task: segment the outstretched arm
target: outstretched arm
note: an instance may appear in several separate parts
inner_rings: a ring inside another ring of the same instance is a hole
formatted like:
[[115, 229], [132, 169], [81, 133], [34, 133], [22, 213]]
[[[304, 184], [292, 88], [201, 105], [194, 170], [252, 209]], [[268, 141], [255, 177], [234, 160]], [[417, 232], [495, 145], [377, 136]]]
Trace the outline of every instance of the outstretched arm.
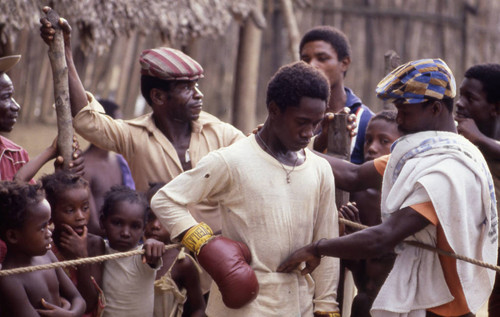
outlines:
[[359, 259], [376, 257], [393, 251], [395, 246], [409, 236], [425, 228], [430, 222], [423, 216], [410, 207], [406, 207], [392, 214], [390, 218], [385, 222], [379, 225], [337, 238], [325, 240], [320, 240], [316, 243], [308, 245], [296, 251], [286, 260], [282, 263], [278, 269], [279, 272], [291, 272], [302, 262], [306, 262], [306, 268], [302, 270], [302, 274], [306, 274], [312, 272], [319, 263], [319, 256], [328, 256], [337, 257], [345, 259]]
[[37, 172], [50, 160], [56, 158], [57, 152], [55, 141], [52, 145], [47, 148], [41, 153], [34, 158], [30, 160], [16, 172], [16, 175], [14, 176], [14, 180], [28, 182], [33, 179]]
[[[82, 108], [88, 104], [88, 102], [84, 87], [79, 77], [74, 64], [71, 46], [71, 27], [65, 19], [61, 18], [59, 21], [59, 25], [62, 29], [64, 35], [65, 51], [65, 55], [68, 69], [69, 83], [69, 91], [72, 115], [74, 117]], [[54, 28], [50, 22], [45, 18], [40, 19], [41, 25], [40, 31], [42, 39], [48, 44], [49, 44], [53, 41], [55, 32]], [[51, 8], [45, 7], [43, 12], [46, 12]]]
[[[51, 145], [42, 152], [19, 169], [14, 177], [15, 180], [29, 182], [47, 162], [55, 158], [54, 166], [56, 170], [62, 169], [64, 160], [62, 156], [57, 156], [58, 152], [57, 147], [57, 137]], [[69, 172], [82, 176], [84, 173], [84, 159], [81, 153], [78, 142], [75, 136], [73, 138], [73, 149], [72, 160], [69, 165]]]
[[318, 155], [326, 159], [330, 163], [335, 179], [335, 183], [336, 187], [349, 192], [358, 191], [370, 188], [381, 188], [382, 180], [382, 176], [376, 169], [373, 161], [369, 161], [359, 165], [350, 162], [345, 160], [318, 152], [314, 152]]

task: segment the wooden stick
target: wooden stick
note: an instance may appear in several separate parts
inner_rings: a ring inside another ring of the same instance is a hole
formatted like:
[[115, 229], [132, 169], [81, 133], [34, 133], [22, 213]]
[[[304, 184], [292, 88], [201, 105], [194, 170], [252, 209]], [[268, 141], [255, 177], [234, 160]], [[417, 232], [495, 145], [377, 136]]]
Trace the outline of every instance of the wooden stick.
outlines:
[[[328, 131], [327, 154], [335, 157], [349, 161], [350, 160], [351, 144], [351, 139], [349, 132], [347, 128], [348, 122], [348, 118], [349, 114], [340, 112], [342, 113], [335, 113], [334, 118], [330, 121], [330, 125]], [[336, 188], [336, 204], [338, 209], [349, 201], [349, 193]]]
[[298, 26], [296, 18], [293, 9], [293, 5], [291, 0], [281, 0], [281, 5], [286, 24], [289, 37], [289, 51], [293, 62], [299, 60], [298, 48], [299, 48], [300, 38]]
[[55, 29], [54, 39], [49, 46], [48, 55], [51, 63], [54, 85], [54, 97], [56, 110], [58, 131], [57, 144], [58, 150], [64, 160], [63, 165], [63, 169], [69, 169], [69, 164], [72, 160], [73, 144], [73, 133], [72, 120], [69, 97], [68, 70], [65, 57], [64, 44], [64, 40], [62, 30], [59, 25], [59, 14], [50, 8], [45, 7], [44, 11], [46, 14], [47, 18]]
[[[400, 56], [393, 50], [388, 50], [384, 55], [384, 67], [385, 75], [389, 74], [389, 73], [400, 65]], [[394, 105], [390, 102], [384, 102], [383, 107], [384, 110], [396, 110]]]

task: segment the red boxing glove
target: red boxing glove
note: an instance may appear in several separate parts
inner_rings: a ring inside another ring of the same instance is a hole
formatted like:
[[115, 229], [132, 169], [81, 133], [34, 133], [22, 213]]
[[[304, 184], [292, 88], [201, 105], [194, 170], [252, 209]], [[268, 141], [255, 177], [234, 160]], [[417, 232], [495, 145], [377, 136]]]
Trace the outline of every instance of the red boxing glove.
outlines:
[[255, 273], [249, 265], [251, 261], [251, 254], [247, 246], [243, 243], [239, 242], [220, 236], [214, 237], [211, 228], [204, 223], [200, 223], [192, 227], [187, 231], [181, 241], [188, 249], [196, 254], [199, 264], [203, 267], [216, 283], [222, 296], [224, 304], [229, 308], [238, 309], [255, 299], [258, 293], [259, 287]]
[[259, 286], [254, 270], [248, 265], [251, 261], [251, 254], [247, 246], [243, 243], [239, 242], [220, 236], [218, 236], [208, 241], [201, 249], [197, 257], [199, 263], [213, 279], [217, 285], [222, 296], [223, 301], [226, 306], [233, 309], [238, 309], [250, 302], [256, 298], [259, 290]]

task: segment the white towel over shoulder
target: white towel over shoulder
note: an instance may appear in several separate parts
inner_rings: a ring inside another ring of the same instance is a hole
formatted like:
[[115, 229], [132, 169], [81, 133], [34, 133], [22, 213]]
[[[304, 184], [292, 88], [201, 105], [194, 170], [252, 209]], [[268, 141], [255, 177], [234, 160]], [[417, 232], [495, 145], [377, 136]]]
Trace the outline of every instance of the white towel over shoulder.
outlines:
[[[497, 214], [493, 182], [486, 163], [480, 151], [471, 143], [461, 136], [454, 133], [433, 131], [427, 131], [404, 136], [395, 143], [384, 176], [381, 207], [383, 220], [389, 218], [392, 213], [405, 207], [424, 202], [432, 202], [448, 242], [454, 251], [458, 254], [490, 263], [496, 263], [497, 255]], [[392, 270], [380, 291], [372, 307], [373, 317], [383, 316], [416, 317], [425, 316], [425, 309], [441, 305], [454, 299], [447, 287], [437, 253], [401, 244], [397, 248], [398, 256]], [[457, 271], [470, 310], [474, 313], [486, 302], [493, 287], [495, 272], [463, 261], [457, 261]], [[436, 226], [430, 225], [408, 239], [416, 240], [432, 245], [436, 245]]]

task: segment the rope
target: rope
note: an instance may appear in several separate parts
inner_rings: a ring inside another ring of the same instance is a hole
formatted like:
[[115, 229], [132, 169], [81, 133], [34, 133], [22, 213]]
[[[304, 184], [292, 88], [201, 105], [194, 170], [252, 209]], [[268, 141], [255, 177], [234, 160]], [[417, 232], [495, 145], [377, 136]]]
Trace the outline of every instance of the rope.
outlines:
[[[0, 270], [0, 277], [10, 275], [32, 272], [40, 270], [54, 269], [59, 267], [76, 266], [86, 264], [94, 263], [136, 255], [142, 255], [146, 251], [143, 249], [121, 252], [99, 256], [76, 259], [33, 266], [16, 268], [7, 270]], [[430, 245], [425, 244], [417, 241], [402, 241], [406, 244], [428, 250], [476, 265], [500, 272], [500, 266], [495, 265], [454, 253], [445, 251]], [[368, 226], [353, 222], [344, 218], [339, 218], [339, 222], [354, 228], [361, 229], [369, 228]], [[180, 244], [174, 244], [170, 245], [166, 245], [164, 250], [175, 248], [180, 246]]]
[[[452, 257], [456, 259], [471, 263], [472, 264], [500, 272], [500, 266], [498, 266], [488, 263], [475, 259], [451, 252], [446, 251], [424, 243], [416, 241], [411, 241], [405, 240], [404, 243], [417, 247], [431, 251], [435, 252], [442, 255]], [[353, 222], [344, 218], [339, 218], [339, 222], [354, 228], [361, 229], [365, 229], [370, 227], [354, 222]]]
[[[97, 256], [64, 261], [56, 262], [45, 264], [26, 267], [22, 267], [13, 269], [4, 270], [0, 270], [0, 277], [10, 275], [32, 272], [40, 270], [44, 270], [70, 266], [76, 266], [80, 265], [100, 262], [126, 257], [137, 255], [141, 255], [145, 253], [145, 249], [140, 249], [124, 252], [120, 252], [116, 253]], [[180, 244], [174, 244], [170, 245], [166, 245], [165, 250], [176, 248], [180, 246]]]

